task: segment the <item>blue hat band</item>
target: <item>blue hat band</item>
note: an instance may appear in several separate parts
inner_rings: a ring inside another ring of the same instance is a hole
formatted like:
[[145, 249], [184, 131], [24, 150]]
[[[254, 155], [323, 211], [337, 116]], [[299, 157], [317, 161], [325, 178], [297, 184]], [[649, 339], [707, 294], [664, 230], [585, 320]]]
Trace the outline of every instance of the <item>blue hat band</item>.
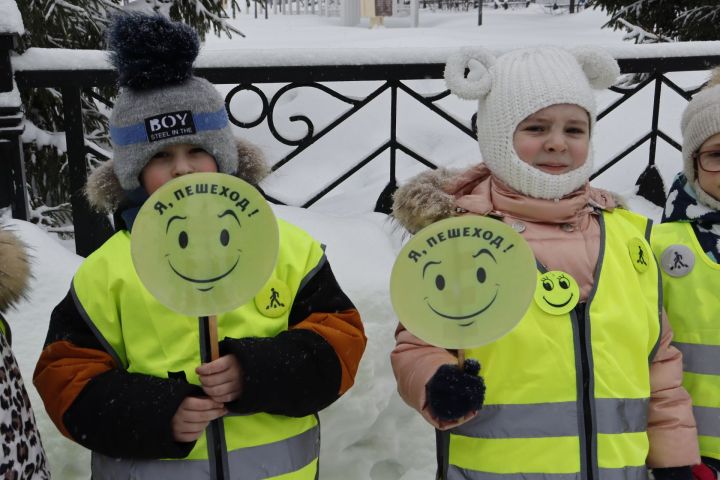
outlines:
[[230, 124], [224, 107], [215, 112], [203, 113], [193, 113], [189, 111], [172, 112], [148, 118], [142, 122], [123, 127], [110, 127], [111, 138], [114, 144], [121, 147], [138, 144], [149, 143], [170, 138], [198, 133], [206, 131], [222, 130]]

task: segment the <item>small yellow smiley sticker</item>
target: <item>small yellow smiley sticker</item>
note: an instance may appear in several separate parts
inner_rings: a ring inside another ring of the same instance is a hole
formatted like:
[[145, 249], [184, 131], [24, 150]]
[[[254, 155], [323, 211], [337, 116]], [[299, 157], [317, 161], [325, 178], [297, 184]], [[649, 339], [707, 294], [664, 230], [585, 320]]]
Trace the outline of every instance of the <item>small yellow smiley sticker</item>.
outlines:
[[271, 208], [256, 189], [239, 178], [219, 173], [197, 173], [179, 177], [160, 187], [143, 205], [134, 222], [131, 234], [131, 255], [138, 276], [149, 292], [163, 305], [183, 315], [206, 316], [230, 311], [250, 300], [263, 286], [274, 270], [279, 242], [277, 222]]
[[508, 225], [488, 217], [462, 216], [443, 220], [427, 227], [416, 234], [401, 251], [392, 270], [390, 288], [392, 304], [401, 322], [412, 333], [430, 344], [446, 348], [472, 348], [494, 341], [509, 332], [522, 319], [532, 298], [536, 280], [535, 259], [529, 246], [522, 237]]
[[579, 288], [577, 283], [573, 277], [566, 273], [561, 271], [551, 271], [538, 276], [537, 285], [535, 290], [534, 299], [539, 308], [552, 315], [561, 315], [570, 312], [577, 304], [579, 300]]

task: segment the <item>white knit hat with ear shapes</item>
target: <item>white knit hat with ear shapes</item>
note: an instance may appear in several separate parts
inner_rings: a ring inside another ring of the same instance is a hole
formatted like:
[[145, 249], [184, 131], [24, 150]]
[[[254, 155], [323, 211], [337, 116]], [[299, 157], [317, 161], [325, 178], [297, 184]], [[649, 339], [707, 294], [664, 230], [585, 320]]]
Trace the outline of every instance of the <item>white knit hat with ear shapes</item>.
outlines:
[[[544, 172], [522, 161], [517, 155], [513, 146], [514, 133], [519, 123], [540, 109], [559, 104], [575, 104], [588, 111], [592, 133], [596, 117], [596, 107], [593, 89], [605, 89], [613, 84], [620, 72], [616, 61], [606, 52], [593, 48], [578, 48], [571, 51], [556, 47], [539, 47], [512, 51], [495, 59], [489, 51], [477, 47], [465, 49], [449, 58], [445, 70], [445, 80], [450, 90], [461, 98], [479, 100], [477, 125], [478, 129], [478, 140], [483, 159], [495, 176], [517, 191], [534, 198], [547, 199], [560, 198], [580, 188], [589, 178], [593, 170], [593, 154], [591, 145], [585, 164], [565, 174], [555, 175]], [[471, 71], [465, 77], [465, 69]]]

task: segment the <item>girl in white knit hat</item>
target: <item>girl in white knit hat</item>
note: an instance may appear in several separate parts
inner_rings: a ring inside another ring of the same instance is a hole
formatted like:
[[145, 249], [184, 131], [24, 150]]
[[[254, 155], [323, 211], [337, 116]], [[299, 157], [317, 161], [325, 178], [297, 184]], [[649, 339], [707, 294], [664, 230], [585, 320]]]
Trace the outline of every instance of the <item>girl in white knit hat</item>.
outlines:
[[683, 149], [684, 169], [676, 177], [670, 191], [663, 216], [663, 223], [653, 228], [652, 247], [661, 267], [664, 291], [664, 305], [675, 333], [674, 344], [683, 353], [685, 370], [683, 384], [692, 397], [703, 464], [695, 468], [696, 479], [708, 480], [717, 478], [720, 467], [720, 326], [717, 319], [720, 308], [720, 194], [720, 70], [716, 70], [708, 84], [688, 105], [682, 118]]
[[[611, 194], [588, 185], [593, 166], [591, 135], [595, 128], [596, 110], [593, 88], [608, 88], [619, 74], [618, 65], [607, 53], [592, 49], [572, 50], [549, 47], [513, 51], [498, 58], [481, 49], [466, 50], [450, 58], [444, 74], [450, 90], [462, 98], [478, 100], [478, 138], [483, 162], [463, 172], [441, 170], [420, 174], [397, 191], [393, 215], [412, 232], [444, 217], [469, 214], [490, 216], [509, 224], [530, 243], [538, 264], [538, 292], [520, 324], [504, 338], [480, 348], [465, 350], [465, 357], [480, 362], [483, 381], [472, 368], [458, 368], [456, 353], [424, 343], [399, 325], [391, 358], [401, 397], [437, 429], [438, 479], [523, 480], [527, 479], [630, 480], [648, 479], [648, 468], [652, 468], [656, 479], [692, 479], [690, 466], [699, 462], [696, 430], [689, 396], [682, 386], [682, 357], [671, 344], [672, 334], [663, 310], [659, 274], [648, 241], [650, 220], [621, 208]], [[574, 281], [579, 288], [579, 299], [568, 294]]]

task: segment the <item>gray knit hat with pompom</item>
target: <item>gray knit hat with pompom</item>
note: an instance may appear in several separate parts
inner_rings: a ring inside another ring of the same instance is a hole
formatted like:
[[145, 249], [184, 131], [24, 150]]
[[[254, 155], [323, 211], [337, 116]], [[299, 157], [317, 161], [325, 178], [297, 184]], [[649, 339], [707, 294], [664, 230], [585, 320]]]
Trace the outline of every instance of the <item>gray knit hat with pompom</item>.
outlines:
[[111, 60], [118, 72], [121, 91], [116, 100], [110, 119], [110, 131], [113, 150], [113, 169], [123, 189], [129, 191], [140, 187], [139, 178], [142, 169], [153, 156], [166, 147], [177, 144], [193, 144], [202, 148], [215, 158], [220, 173], [234, 174], [238, 167], [238, 156], [223, 98], [210, 82], [192, 75], [192, 65], [199, 51], [199, 40], [196, 32], [187, 25], [172, 21], [160, 15], [148, 15], [135, 12], [119, 15], [114, 19], [108, 32], [108, 40]]

